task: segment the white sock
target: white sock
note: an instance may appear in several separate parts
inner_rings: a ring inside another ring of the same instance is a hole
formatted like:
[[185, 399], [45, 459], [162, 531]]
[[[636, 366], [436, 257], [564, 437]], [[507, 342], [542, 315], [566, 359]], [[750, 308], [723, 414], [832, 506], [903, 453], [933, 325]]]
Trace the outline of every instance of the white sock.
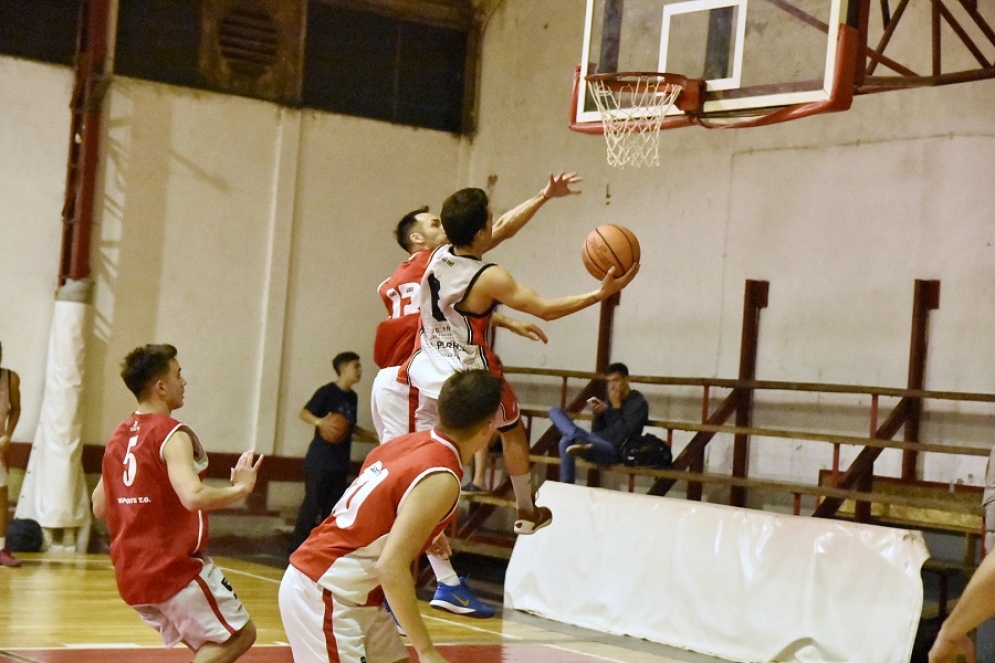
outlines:
[[436, 577], [438, 583], [453, 587], [459, 585], [459, 578], [449, 559], [445, 559], [440, 557], [429, 554], [428, 559]]
[[515, 496], [516, 506], [518, 509], [531, 511], [535, 507], [533, 499], [532, 482], [531, 472], [526, 474], [510, 476]]

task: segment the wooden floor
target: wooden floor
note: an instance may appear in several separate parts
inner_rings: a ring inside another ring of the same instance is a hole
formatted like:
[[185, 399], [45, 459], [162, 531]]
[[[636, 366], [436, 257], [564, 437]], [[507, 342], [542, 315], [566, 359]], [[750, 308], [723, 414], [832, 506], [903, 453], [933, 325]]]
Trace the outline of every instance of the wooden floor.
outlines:
[[[165, 651], [158, 637], [117, 595], [112, 568], [106, 555], [75, 555], [63, 553], [22, 554], [23, 567], [12, 569], [0, 567], [0, 663], [101, 663], [188, 662], [191, 656], [181, 647]], [[498, 617], [481, 621], [433, 609], [423, 602], [423, 616], [442, 653], [453, 663], [521, 663], [537, 661], [544, 663], [716, 663], [715, 659], [635, 639], [600, 634], [544, 620], [513, 611], [500, 612]], [[292, 660], [278, 612], [277, 595], [282, 569], [233, 558], [214, 558], [250, 612], [258, 630], [257, 644], [240, 660], [249, 663], [288, 663]]]

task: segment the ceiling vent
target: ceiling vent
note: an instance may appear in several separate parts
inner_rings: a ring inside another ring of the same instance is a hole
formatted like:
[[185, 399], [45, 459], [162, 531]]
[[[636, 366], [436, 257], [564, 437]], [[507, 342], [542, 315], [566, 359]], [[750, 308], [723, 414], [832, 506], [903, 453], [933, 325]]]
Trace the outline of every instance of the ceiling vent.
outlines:
[[252, 7], [240, 6], [228, 12], [220, 22], [218, 40], [221, 55], [232, 71], [240, 75], [257, 78], [272, 70], [276, 65], [279, 46], [279, 33], [272, 17], [266, 12]]
[[202, 7], [202, 34], [199, 60], [202, 74], [211, 87], [222, 91], [294, 105], [300, 101], [303, 39], [306, 16], [306, 0], [204, 0]]

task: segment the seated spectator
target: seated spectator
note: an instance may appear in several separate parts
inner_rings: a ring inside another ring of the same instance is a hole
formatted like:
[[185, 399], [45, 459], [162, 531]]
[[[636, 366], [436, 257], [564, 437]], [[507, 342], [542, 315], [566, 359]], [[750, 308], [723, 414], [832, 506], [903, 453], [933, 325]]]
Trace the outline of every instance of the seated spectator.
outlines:
[[588, 403], [594, 415], [591, 432], [576, 425], [562, 408], [552, 408], [549, 412], [550, 419], [562, 435], [559, 443], [560, 467], [560, 482], [575, 483], [575, 456], [598, 464], [607, 465], [618, 463], [621, 446], [627, 440], [640, 436], [648, 420], [648, 403], [640, 392], [631, 389], [628, 381], [629, 371], [624, 363], [611, 363], [606, 370], [606, 380], [608, 384], [608, 404], [596, 398], [589, 399]]

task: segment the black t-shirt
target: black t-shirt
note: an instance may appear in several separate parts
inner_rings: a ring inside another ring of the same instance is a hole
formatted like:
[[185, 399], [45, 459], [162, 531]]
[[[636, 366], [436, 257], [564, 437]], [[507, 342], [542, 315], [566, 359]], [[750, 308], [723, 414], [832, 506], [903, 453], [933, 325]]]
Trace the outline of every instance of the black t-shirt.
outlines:
[[[326, 470], [341, 471], [349, 471], [351, 464], [351, 445], [352, 431], [351, 427], [341, 442], [334, 444], [326, 443], [315, 426], [314, 436], [304, 460], [305, 469], [320, 471]], [[353, 427], [357, 421], [358, 396], [354, 390], [344, 391], [333, 382], [319, 388], [304, 407], [319, 419], [332, 412], [337, 412], [348, 420]]]
[[639, 437], [648, 420], [648, 404], [645, 398], [639, 391], [631, 390], [621, 404], [621, 408], [615, 409], [608, 403], [609, 407], [601, 414], [594, 417], [591, 431], [615, 446], [617, 451], [625, 441]]

